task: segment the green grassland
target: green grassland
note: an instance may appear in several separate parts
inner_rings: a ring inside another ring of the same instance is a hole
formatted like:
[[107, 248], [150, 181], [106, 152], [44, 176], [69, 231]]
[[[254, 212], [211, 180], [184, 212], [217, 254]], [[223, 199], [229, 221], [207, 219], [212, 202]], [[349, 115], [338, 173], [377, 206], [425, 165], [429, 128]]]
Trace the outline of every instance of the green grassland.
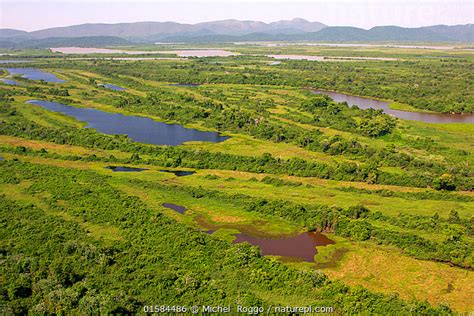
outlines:
[[[428, 50], [376, 47], [353, 48], [294, 45], [278, 47], [227, 44], [215, 46], [242, 53], [238, 56], [144, 61], [92, 60], [72, 59], [43, 50], [18, 51], [19, 57], [35, 57], [31, 63], [14, 65], [41, 68], [67, 81], [61, 84], [15, 78], [21, 85], [13, 86], [0, 83], [0, 172], [1, 260], [0, 303], [15, 313], [135, 313], [148, 304], [192, 304], [305, 305], [333, 306], [337, 314], [443, 314], [472, 311], [474, 252], [473, 124], [435, 124], [394, 119], [378, 112], [352, 109], [306, 91], [307, 87], [328, 89], [391, 101], [393, 108], [410, 111], [473, 112], [474, 99], [472, 85], [474, 54], [463, 49]], [[217, 131], [231, 138], [221, 143], [189, 142], [176, 147], [139, 144], [124, 136], [100, 134], [76, 119], [26, 103], [29, 99], [56, 101], [73, 106], [144, 117], [208, 131]], [[243, 244], [231, 244], [237, 232], [265, 238], [288, 236], [314, 230], [327, 234], [336, 244], [318, 247], [314, 262], [297, 262], [260, 256], [258, 248]], [[271, 67], [265, 54], [292, 54], [340, 57], [391, 57], [398, 61], [333, 61], [329, 62], [285, 61]], [[143, 172], [113, 172], [105, 167], [113, 165], [146, 168]], [[195, 174], [183, 177], [159, 171], [164, 170], [193, 170]], [[183, 215], [162, 206], [166, 202], [187, 207]], [[99, 86], [102, 82], [126, 87], [126, 91], [112, 91]], [[190, 87], [169, 85], [175, 83], [198, 83], [203, 85]], [[169, 46], [173, 50], [190, 46]]]

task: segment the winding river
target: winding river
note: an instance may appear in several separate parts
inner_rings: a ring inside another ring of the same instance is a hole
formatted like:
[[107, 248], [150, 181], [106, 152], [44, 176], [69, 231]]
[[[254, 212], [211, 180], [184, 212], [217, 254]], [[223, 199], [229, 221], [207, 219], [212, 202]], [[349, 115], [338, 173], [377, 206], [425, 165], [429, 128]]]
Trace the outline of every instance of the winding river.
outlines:
[[374, 109], [381, 109], [388, 114], [401, 119], [419, 121], [429, 123], [474, 123], [474, 114], [454, 114], [432, 113], [428, 113], [404, 111], [391, 109], [389, 106], [389, 102], [346, 94], [337, 92], [323, 90], [317, 89], [319, 90], [311, 90], [313, 93], [318, 94], [327, 95], [337, 102], [346, 102], [350, 106], [356, 105], [363, 109], [373, 108]]

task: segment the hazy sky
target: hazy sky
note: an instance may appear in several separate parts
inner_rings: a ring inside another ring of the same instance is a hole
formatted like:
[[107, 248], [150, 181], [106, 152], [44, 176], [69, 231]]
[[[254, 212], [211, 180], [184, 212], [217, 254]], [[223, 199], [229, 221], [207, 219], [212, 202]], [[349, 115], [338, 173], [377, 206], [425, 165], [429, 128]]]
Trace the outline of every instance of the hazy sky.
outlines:
[[220, 0], [188, 0], [184, 1], [174, 0], [30, 0], [0, 0], [0, 28], [12, 28], [30, 31], [50, 27], [63, 26], [86, 23], [107, 23], [149, 21], [172, 21], [188, 23], [227, 19], [256, 20], [268, 22], [299, 17], [312, 21], [319, 21], [329, 25], [347, 25], [368, 28], [378, 25], [395, 25], [411, 27], [439, 24], [465, 24], [474, 22], [474, 0], [336, 0]]

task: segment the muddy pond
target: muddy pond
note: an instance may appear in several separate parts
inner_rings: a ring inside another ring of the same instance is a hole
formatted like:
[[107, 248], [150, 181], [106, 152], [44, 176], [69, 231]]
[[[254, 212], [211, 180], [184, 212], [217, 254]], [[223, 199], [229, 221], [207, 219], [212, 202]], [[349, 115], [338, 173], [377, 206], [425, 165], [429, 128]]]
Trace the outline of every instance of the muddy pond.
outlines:
[[312, 262], [314, 261], [314, 257], [317, 253], [316, 246], [323, 246], [336, 243], [323, 234], [314, 232], [307, 232], [293, 237], [269, 238], [262, 238], [253, 236], [246, 234], [237, 234], [233, 243], [247, 242], [260, 248], [262, 255], [269, 255], [280, 256], [289, 259], [301, 261]]

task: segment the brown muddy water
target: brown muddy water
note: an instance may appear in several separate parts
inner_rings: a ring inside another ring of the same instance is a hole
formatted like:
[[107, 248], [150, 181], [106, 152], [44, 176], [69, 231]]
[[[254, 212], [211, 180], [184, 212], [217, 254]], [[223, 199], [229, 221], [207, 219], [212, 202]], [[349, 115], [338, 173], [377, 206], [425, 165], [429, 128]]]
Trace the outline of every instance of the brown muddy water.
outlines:
[[474, 123], [474, 114], [454, 114], [432, 113], [411, 112], [392, 109], [388, 106], [389, 102], [363, 97], [355, 96], [343, 93], [335, 92], [318, 89], [316, 90], [311, 90], [313, 93], [318, 94], [327, 95], [332, 98], [336, 102], [346, 102], [350, 106], [356, 105], [360, 108], [365, 109], [371, 108], [376, 109], [381, 109], [388, 114], [401, 119], [419, 121], [427, 123]]
[[256, 237], [246, 234], [237, 234], [233, 243], [247, 242], [260, 248], [262, 255], [272, 255], [297, 260], [309, 262], [314, 262], [314, 257], [317, 253], [316, 246], [323, 246], [336, 243], [323, 234], [314, 232], [307, 232], [293, 237], [267, 238], [262, 238]]
[[194, 217], [195, 222], [206, 234], [212, 234], [220, 229], [234, 229], [241, 232], [236, 234], [233, 243], [236, 244], [246, 242], [259, 247], [261, 255], [268, 255], [279, 256], [283, 261], [314, 262], [314, 257], [317, 253], [316, 247], [335, 244], [335, 242], [322, 233], [316, 232], [307, 232], [296, 235], [288, 236], [274, 236], [261, 229], [266, 222], [262, 220], [256, 220], [251, 222], [219, 223], [209, 221], [205, 216], [199, 214]]

